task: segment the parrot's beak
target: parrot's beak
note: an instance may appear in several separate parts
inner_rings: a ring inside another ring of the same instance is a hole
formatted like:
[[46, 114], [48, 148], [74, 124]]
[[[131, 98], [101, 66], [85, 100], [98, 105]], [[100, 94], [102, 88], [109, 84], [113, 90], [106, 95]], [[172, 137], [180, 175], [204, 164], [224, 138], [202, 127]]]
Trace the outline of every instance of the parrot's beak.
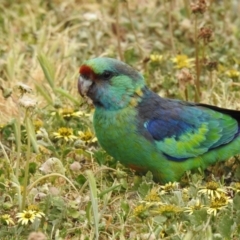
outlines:
[[87, 79], [80, 75], [78, 79], [78, 91], [82, 97], [85, 97], [87, 94], [89, 89], [93, 83], [91, 80]]

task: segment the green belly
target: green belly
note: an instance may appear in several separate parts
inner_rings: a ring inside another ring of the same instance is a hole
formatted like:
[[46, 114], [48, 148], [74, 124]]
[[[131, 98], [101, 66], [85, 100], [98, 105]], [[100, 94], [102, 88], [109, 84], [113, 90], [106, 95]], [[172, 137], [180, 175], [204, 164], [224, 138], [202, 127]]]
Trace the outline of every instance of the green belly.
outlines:
[[105, 111], [101, 109], [99, 110], [96, 109], [94, 116], [94, 126], [97, 138], [102, 148], [106, 150], [110, 155], [123, 164], [132, 168], [135, 168], [136, 170], [145, 172], [150, 167], [151, 163], [150, 159], [156, 157], [156, 149], [154, 149], [154, 145], [138, 133], [136, 117], [136, 113], [132, 110], [127, 108], [119, 111]]

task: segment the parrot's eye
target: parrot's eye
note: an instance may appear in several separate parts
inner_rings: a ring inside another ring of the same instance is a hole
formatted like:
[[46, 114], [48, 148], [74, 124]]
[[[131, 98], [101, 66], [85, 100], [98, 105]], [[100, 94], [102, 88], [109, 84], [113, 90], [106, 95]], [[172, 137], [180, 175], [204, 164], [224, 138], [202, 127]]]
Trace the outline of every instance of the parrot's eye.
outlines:
[[104, 71], [102, 75], [102, 78], [105, 80], [109, 80], [113, 75], [114, 74], [110, 71]]

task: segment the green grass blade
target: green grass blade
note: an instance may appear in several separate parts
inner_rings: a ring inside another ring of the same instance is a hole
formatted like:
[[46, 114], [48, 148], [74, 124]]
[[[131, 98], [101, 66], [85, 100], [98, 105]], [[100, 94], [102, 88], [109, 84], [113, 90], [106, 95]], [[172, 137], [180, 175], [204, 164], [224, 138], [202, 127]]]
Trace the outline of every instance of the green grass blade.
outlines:
[[60, 94], [62, 96], [67, 98], [72, 102], [75, 104], [79, 104], [79, 100], [75, 99], [70, 93], [65, 90], [61, 88], [57, 88], [56, 87], [55, 92]]
[[99, 235], [98, 227], [99, 223], [99, 216], [98, 207], [97, 190], [95, 178], [92, 172], [93, 171], [87, 170], [89, 171], [86, 171], [89, 183], [90, 189], [90, 193], [92, 206], [94, 218], [95, 230], [95, 239], [98, 239]]
[[55, 83], [54, 85], [55, 70], [53, 66], [48, 59], [44, 54], [39, 54], [38, 56], [38, 60], [44, 73], [46, 79], [48, 83], [54, 91]]
[[53, 101], [51, 97], [49, 92], [42, 86], [36, 83], [35, 84], [36, 90], [42, 95], [47, 102], [48, 104], [52, 105], [53, 103]]

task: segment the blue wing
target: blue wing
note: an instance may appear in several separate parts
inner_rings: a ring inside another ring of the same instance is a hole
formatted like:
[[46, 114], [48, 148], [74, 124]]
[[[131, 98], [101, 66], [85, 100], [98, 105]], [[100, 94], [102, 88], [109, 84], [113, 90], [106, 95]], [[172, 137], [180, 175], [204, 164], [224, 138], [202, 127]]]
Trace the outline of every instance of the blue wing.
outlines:
[[204, 106], [197, 106], [197, 105], [184, 102], [160, 98], [157, 94], [153, 98], [148, 98], [152, 100], [150, 102], [147, 98], [139, 107], [139, 115], [143, 122], [144, 127], [150, 135], [161, 152], [166, 155], [169, 160], [180, 161], [184, 160], [188, 158], [195, 157], [205, 153], [212, 149], [228, 143], [234, 139], [239, 132], [238, 123], [236, 120], [229, 115], [210, 109]]

